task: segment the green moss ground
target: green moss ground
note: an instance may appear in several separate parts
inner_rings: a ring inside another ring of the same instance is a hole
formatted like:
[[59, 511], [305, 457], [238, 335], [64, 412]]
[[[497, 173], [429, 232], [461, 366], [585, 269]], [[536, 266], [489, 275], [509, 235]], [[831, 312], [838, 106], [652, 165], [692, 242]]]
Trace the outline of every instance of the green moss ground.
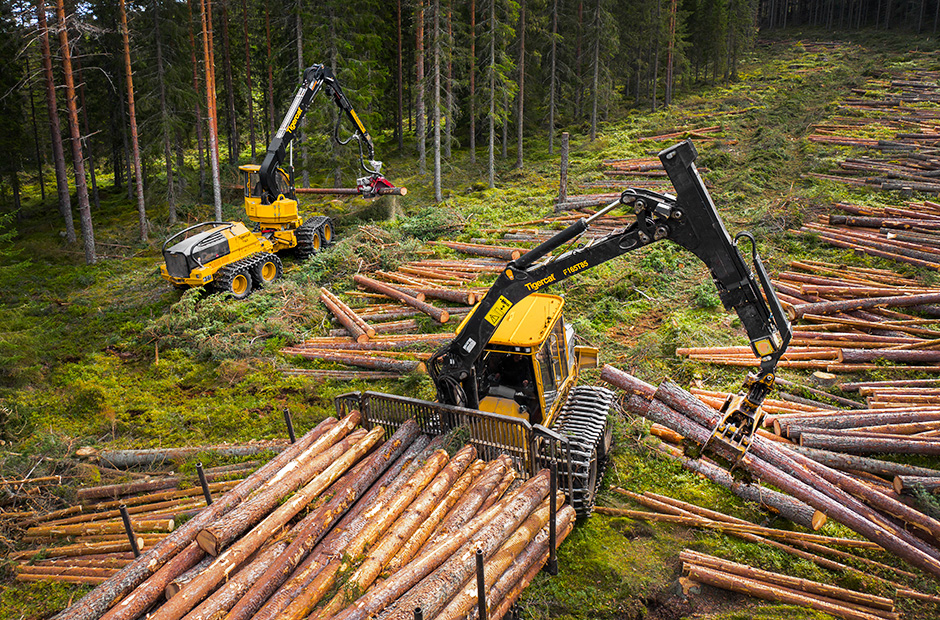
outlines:
[[[387, 176], [411, 191], [398, 205], [402, 217], [387, 221], [392, 199], [311, 205], [338, 218], [338, 244], [305, 264], [285, 260], [286, 276], [276, 287], [238, 303], [169, 288], [158, 276], [160, 242], [170, 233], [164, 208], [156, 197], [147, 204], [153, 227], [149, 243], [137, 241], [134, 207], [123, 194], [102, 193], [103, 207], [94, 214], [97, 241], [112, 244], [97, 266], [83, 266], [80, 254], [63, 243], [56, 220], [30, 187], [24, 220], [18, 223], [13, 254], [0, 253], [0, 450], [0, 475], [25, 474], [42, 455], [48, 459], [36, 470], [63, 471], [55, 460], [82, 445], [133, 447], [175, 446], [284, 436], [282, 410], [288, 407], [301, 431], [332, 413], [332, 398], [345, 391], [367, 388], [429, 398], [433, 389], [425, 376], [381, 383], [317, 382], [282, 375], [279, 368], [312, 364], [277, 355], [282, 345], [325, 332], [327, 322], [315, 292], [321, 284], [345, 291], [357, 269], [392, 268], [425, 240], [442, 236], [468, 240], [504, 223], [547, 217], [557, 190], [557, 156], [549, 156], [543, 136], [526, 139], [526, 167], [518, 171], [499, 161], [497, 189], [485, 189], [483, 159], [473, 166], [463, 150], [445, 168], [445, 205], [433, 206], [430, 176], [418, 176], [413, 156], [386, 159]], [[844, 150], [807, 142], [810, 125], [835, 114], [837, 101], [884, 71], [940, 68], [933, 41], [870, 34], [821, 50], [799, 41], [833, 40], [833, 33], [791, 33], [788, 39], [762, 41], [743, 64], [739, 83], [703, 85], [667, 111], [631, 111], [609, 122], [594, 143], [572, 134], [571, 174], [578, 179], [598, 178], [601, 159], [648, 156], [670, 143], [637, 142], [638, 137], [721, 123], [722, 141], [697, 145], [712, 191], [729, 231], [752, 230], [771, 272], [798, 256], [888, 267], [878, 260], [857, 257], [785, 233], [838, 199], [884, 205], [900, 198], [803, 178], [805, 172], [826, 170]], [[540, 575], [521, 599], [525, 619], [818, 618], [822, 615], [707, 589], [688, 601], [677, 594], [678, 552], [687, 546], [765, 568], [850, 586], [843, 576], [830, 574], [804, 561], [717, 534], [596, 515], [576, 528], [559, 553], [559, 576]], [[704, 267], [681, 249], [660, 243], [557, 285], [568, 301], [568, 316], [586, 342], [602, 347], [602, 359], [653, 383], [668, 376], [683, 384], [698, 378], [710, 386], [738, 389], [742, 373], [676, 359], [676, 347], [742, 343], [738, 320], [721, 309]], [[652, 490], [759, 521], [763, 515], [722, 490], [649, 453], [644, 421], [618, 419], [617, 447], [605, 481], [639, 492]], [[5, 568], [6, 585], [0, 593], [0, 618], [43, 618], [84, 592], [79, 587], [15, 584]], [[188, 223], [210, 218], [210, 206], [184, 203], [180, 209]], [[932, 618], [940, 609], [909, 605], [907, 618]], [[241, 219], [235, 194], [226, 198], [225, 218]], [[70, 489], [63, 486], [50, 501], [68, 502]], [[601, 503], [617, 506], [623, 499], [604, 492]], [[844, 536], [844, 529], [829, 523], [823, 533]], [[889, 265], [932, 282], [930, 276]], [[926, 579], [917, 586], [934, 591]]]

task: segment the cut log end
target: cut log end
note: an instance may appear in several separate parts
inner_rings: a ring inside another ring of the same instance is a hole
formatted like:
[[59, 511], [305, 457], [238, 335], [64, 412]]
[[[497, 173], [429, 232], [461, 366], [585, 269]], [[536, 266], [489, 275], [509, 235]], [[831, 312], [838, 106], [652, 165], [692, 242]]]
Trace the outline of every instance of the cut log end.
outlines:
[[448, 322], [450, 316], [449, 312], [445, 311], [442, 311], [440, 319], [440, 323], [444, 324]]
[[367, 333], [364, 333], [357, 336], [356, 341], [359, 344], [363, 344], [367, 342], [369, 342], [371, 337], [374, 337], [374, 332], [371, 336]]
[[215, 557], [219, 554], [220, 551], [217, 538], [213, 534], [207, 530], [201, 530], [196, 537], [196, 541], [200, 548], [201, 548], [207, 553]]
[[811, 381], [818, 386], [831, 386], [835, 384], [837, 377], [835, 374], [822, 371], [815, 371], [810, 377]]
[[811, 520], [812, 528], [815, 531], [819, 530], [826, 523], [828, 518], [826, 514], [818, 510], [816, 510], [813, 515]]

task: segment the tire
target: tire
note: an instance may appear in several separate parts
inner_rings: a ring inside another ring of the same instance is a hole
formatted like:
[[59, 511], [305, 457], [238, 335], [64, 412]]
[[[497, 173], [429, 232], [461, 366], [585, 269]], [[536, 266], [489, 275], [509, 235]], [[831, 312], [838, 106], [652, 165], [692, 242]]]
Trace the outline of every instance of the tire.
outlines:
[[251, 294], [253, 286], [253, 281], [251, 273], [246, 269], [241, 269], [225, 275], [216, 281], [216, 290], [221, 293], [237, 300], [245, 299]]
[[251, 267], [251, 273], [255, 286], [262, 288], [266, 287], [272, 284], [281, 277], [283, 270], [282, 262], [279, 257], [273, 254], [265, 254], [261, 260]]
[[327, 219], [319, 230], [319, 235], [324, 246], [332, 244], [333, 240], [333, 229], [331, 220]]

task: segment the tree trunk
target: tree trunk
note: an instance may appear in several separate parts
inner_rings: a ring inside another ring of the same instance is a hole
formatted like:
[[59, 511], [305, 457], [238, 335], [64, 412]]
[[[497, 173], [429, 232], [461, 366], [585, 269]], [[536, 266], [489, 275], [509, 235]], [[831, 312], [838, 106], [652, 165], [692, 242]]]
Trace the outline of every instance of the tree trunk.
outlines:
[[[41, 202], [45, 203], [45, 185], [43, 169], [44, 164], [36, 117], [35, 106], [32, 86], [33, 82], [30, 78], [29, 83], [29, 92], [28, 96], [30, 104], [31, 117], [35, 150], [37, 170], [37, 175], [41, 192]], [[29, 65], [29, 54], [24, 55], [26, 74], [32, 76]]]
[[653, 45], [654, 49], [654, 56], [651, 94], [652, 104], [652, 111], [656, 112], [658, 101], [658, 91], [660, 44], [659, 38], [661, 17], [661, 4], [662, 0], [657, 0], [656, 14], [653, 31], [654, 33]]
[[495, 132], [496, 90], [495, 67], [496, 41], [495, 0], [490, 0], [490, 18], [489, 22], [490, 36], [489, 96], [489, 119], [488, 178], [488, 188], [495, 188]]
[[124, 0], [119, 0], [119, 7], [124, 54], [124, 64], [127, 94], [130, 133], [132, 154], [136, 181], [136, 188], [140, 235], [141, 241], [147, 241], [148, 225], [146, 215], [142, 169], [137, 127], [129, 42], [129, 34]]
[[548, 123], [549, 135], [548, 151], [549, 155], [553, 154], [555, 122], [555, 96], [557, 88], [556, 84], [557, 76], [557, 48], [558, 26], [558, 0], [553, 0], [552, 15], [552, 21], [550, 74], [549, 105], [549, 119]]
[[[303, 34], [302, 11], [302, 0], [297, 0], [297, 5], [295, 18], [296, 32], [296, 48], [298, 68], [298, 74], [301, 82], [305, 67], [303, 55]], [[306, 188], [310, 186], [307, 162], [308, 149], [306, 148], [305, 141], [304, 121], [301, 119], [300, 124], [297, 141], [300, 152], [301, 174], [301, 178], [300, 182], [302, 187]], [[333, 30], [332, 9], [330, 12], [330, 37], [331, 59], [332, 61], [335, 37]], [[335, 146], [331, 143], [331, 149], [335, 154]], [[332, 67], [335, 75], [335, 66]]]
[[594, 70], [592, 88], [592, 108], [590, 134], [590, 141], [595, 141], [597, 130], [597, 112], [599, 95], [598, 92], [599, 85], [600, 63], [601, 23], [601, 0], [597, 0], [595, 16], [595, 33], [594, 56]]
[[271, 44], [269, 8], [265, 2], [265, 27], [267, 55], [267, 75], [268, 127], [268, 132], [273, 139], [276, 126], [276, 118], [273, 98], [274, 94], [273, 71], [273, 60]]
[[248, 16], [247, 0], [242, 0], [243, 18], [243, 25], [245, 52], [245, 66], [248, 97], [247, 96], [248, 108], [249, 133], [250, 141], [251, 157], [253, 161], [256, 156], [256, 139], [255, 122], [253, 102], [253, 86], [251, 70], [251, 60], [249, 39]]
[[[66, 83], [66, 96], [69, 124], [72, 146], [76, 190], [79, 207], [84, 252], [86, 264], [96, 264], [95, 243], [86, 180], [77, 108], [75, 87], [71, 64], [71, 57], [67, 32], [64, 0], [58, 0], [57, 7], [57, 14], [60, 27], [60, 52], [62, 56], [63, 70]], [[40, 0], [40, 8], [42, 11], [42, 1]]]
[[77, 57], [74, 63], [76, 73], [79, 77], [79, 103], [82, 113], [82, 120], [84, 135], [83, 141], [87, 146], [87, 160], [89, 163], [88, 170], [91, 183], [92, 199], [95, 208], [100, 210], [100, 199], [97, 186], [97, 182], [95, 166], [96, 159], [93, 147], [92, 133], [90, 128], [85, 100], [85, 83], [82, 68]]
[[50, 134], [56, 177], [59, 211], [65, 225], [66, 239], [69, 244], [75, 244], [77, 239], [72, 216], [70, 195], [62, 142], [61, 131], [58, 115], [48, 30], [44, 5], [44, 0], [38, 0], [37, 5], [37, 12], [39, 25], [46, 95], [47, 109], [49, 120]]
[[524, 118], [524, 92], [525, 64], [525, 32], [526, 24], [525, 19], [526, 5], [526, 1], [522, 0], [520, 8], [519, 53], [519, 65], [518, 69], [519, 73], [518, 90], [517, 96], [518, 100], [518, 110], [517, 115], [518, 119], [517, 140], [517, 158], [516, 167], [520, 169], [523, 167], [523, 140]]
[[396, 126], [396, 135], [398, 143], [398, 149], [400, 154], [404, 152], [404, 140], [403, 135], [404, 131], [403, 80], [402, 36], [402, 0], [397, 0], [397, 48], [396, 52], [397, 66], [397, 103]]
[[206, 90], [208, 117], [210, 166], [213, 185], [214, 207], [214, 215], [217, 222], [222, 220], [221, 190], [218, 151], [217, 109], [216, 109], [213, 44], [211, 6], [212, 0], [200, 0], [203, 37], [203, 52], [206, 74]]
[[235, 107], [231, 55], [231, 49], [228, 25], [229, 20], [228, 13], [228, 0], [222, 0], [221, 4], [222, 12], [220, 18], [222, 30], [223, 65], [223, 76], [226, 99], [227, 140], [229, 160], [231, 165], [237, 164], [239, 153], [239, 140]]
[[416, 19], [416, 77], [415, 81], [416, 95], [416, 122], [415, 126], [419, 164], [419, 174], [426, 175], [426, 155], [424, 89], [424, 0], [418, 0]]
[[434, 130], [433, 139], [434, 173], [434, 199], [437, 204], [443, 202], [441, 184], [441, 133], [440, 129], [441, 119], [441, 71], [440, 0], [433, 0], [433, 28], [434, 80], [433, 87], [434, 91], [433, 114]]
[[200, 91], [199, 87], [195, 38], [192, 26], [193, 19], [192, 10], [192, 4], [193, 0], [188, 0], [189, 17], [188, 24], [188, 31], [190, 40], [193, 90], [196, 96], [194, 100], [195, 106], [195, 126], [197, 142], [197, 157], [199, 169], [199, 194], [200, 200], [205, 195], [206, 177], [203, 154], [204, 154], [203, 119], [198, 95]]
[[446, 92], [446, 130], [444, 146], [444, 156], [449, 159], [452, 157], [452, 142], [455, 110], [454, 101], [453, 59], [454, 49], [453, 25], [452, 12], [452, 0], [448, 0], [447, 9], [447, 33], [448, 31], [446, 57], [447, 61]]
[[172, 227], [177, 221], [174, 180], [169, 133], [169, 121], [166, 104], [165, 81], [164, 83], [165, 73], [162, 52], [162, 45], [160, 37], [160, 29], [159, 2], [156, 2], [153, 9], [155, 30], [157, 70], [161, 117], [163, 128], [163, 136], [165, 163], [167, 182], [168, 222]]
[[575, 71], [574, 75], [575, 85], [575, 119], [581, 119], [584, 93], [582, 75], [582, 63], [583, 57], [582, 53], [583, 33], [583, 0], [579, 0], [577, 11], [577, 35], [575, 55]]
[[475, 122], [476, 118], [475, 97], [476, 49], [475, 51], [476, 33], [476, 23], [475, 0], [470, 0], [470, 50], [469, 83], [469, 138], [470, 164], [476, 164], [476, 144], [475, 140], [476, 129]]
[[670, 8], [669, 31], [669, 36], [667, 56], [666, 81], [665, 88], [664, 106], [667, 107], [671, 106], [672, 102], [674, 75], [674, 57], [676, 37], [677, 0], [671, 0]]

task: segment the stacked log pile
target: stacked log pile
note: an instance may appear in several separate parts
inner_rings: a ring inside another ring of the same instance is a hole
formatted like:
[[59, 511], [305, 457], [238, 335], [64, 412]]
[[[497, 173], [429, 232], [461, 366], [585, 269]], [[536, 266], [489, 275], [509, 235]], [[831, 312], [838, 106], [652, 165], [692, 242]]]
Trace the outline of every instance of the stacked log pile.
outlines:
[[[180, 521], [191, 517], [206, 506], [203, 487], [186, 484], [187, 479], [179, 476], [167, 476], [134, 482], [81, 488], [77, 494], [78, 504], [50, 512], [29, 512], [20, 514], [18, 523], [26, 532], [18, 541], [26, 546], [9, 554], [7, 558], [13, 561], [17, 581], [44, 581], [89, 584], [101, 583], [134, 560], [133, 547], [122, 519], [121, 508], [126, 508], [138, 551], [149, 549], [166, 538]], [[257, 461], [205, 469], [208, 493], [217, 496], [238, 485], [244, 477], [257, 467]], [[129, 451], [102, 451], [102, 456], [109, 454], [122, 463], [134, 462], [136, 457], [153, 460], [157, 450]], [[164, 451], [172, 455], [173, 449]]]
[[[831, 122], [814, 126], [814, 133], [807, 138], [815, 143], [880, 151], [882, 156], [844, 158], [839, 163], [839, 168], [826, 174], [810, 173], [811, 177], [886, 190], [899, 190], [940, 193], [940, 159], [935, 148], [940, 142], [940, 112], [936, 105], [940, 100], [940, 87], [931, 72], [913, 72], [889, 81], [871, 79], [865, 88], [853, 91], [860, 97], [844, 100], [840, 106], [847, 116], [833, 118]], [[895, 132], [889, 140], [883, 137], [886, 131]]]
[[421, 435], [416, 422], [408, 421], [384, 443], [381, 426], [369, 431], [357, 428], [358, 411], [340, 420], [327, 419], [140, 556], [113, 558], [112, 574], [100, 576], [101, 585], [59, 615], [59, 620], [133, 619], [145, 616], [155, 619], [261, 618], [411, 618], [417, 606], [430, 618], [464, 618], [478, 607], [477, 558], [484, 567], [482, 586], [491, 611], [512, 604], [548, 558], [550, 500], [557, 506], [556, 534], [559, 545], [574, 525], [574, 511], [561, 494], [551, 499], [547, 470], [511, 488], [518, 476], [507, 457], [483, 463], [469, 444], [450, 456], [442, 448], [449, 439]]
[[[752, 437], [748, 451], [743, 454], [719, 441], [709, 442], [710, 454], [732, 463], [756, 479], [770, 485], [842, 524], [898, 559], [934, 578], [940, 577], [940, 523], [915, 507], [891, 487], [891, 476], [920, 475], [933, 479], [940, 475], [938, 471], [901, 465], [854, 454], [801, 447], [762, 431]], [[626, 410], [663, 426], [689, 446], [705, 446], [721, 415], [709, 404], [718, 401], [716, 396], [697, 397], [668, 381], [655, 388], [609, 365], [601, 373], [602, 379], [626, 391], [623, 401]], [[850, 560], [853, 565], [861, 562], [881, 572], [890, 572], [895, 578], [910, 582], [917, 574], [847, 552], [829, 549], [830, 544], [808, 539], [804, 534], [787, 534], [787, 543], [801, 547], [799, 553], [823, 554]], [[821, 410], [811, 412], [783, 413], [772, 416], [772, 421], [781, 423], [784, 435], [794, 428], [795, 421], [838, 421], [837, 428], [879, 413]], [[770, 533], [757, 531], [743, 524], [702, 522], [701, 517], [721, 521], [714, 516], [697, 511], [698, 521], [674, 511], [672, 520], [710, 529], [767, 537]], [[897, 588], [899, 597], [929, 600], [931, 596], [914, 591], [910, 586], [892, 581], [886, 583]], [[844, 570], [844, 564], [821, 558], [812, 560], [832, 570]], [[702, 463], [714, 466], [701, 458], [688, 460], [690, 470]], [[837, 545], [857, 548], [859, 544], [841, 541]], [[865, 440], [872, 438], [861, 432], [858, 437]], [[843, 427], [838, 434], [848, 436]]]
[[[894, 370], [900, 372], [940, 373], [940, 330], [934, 329], [937, 319], [915, 315], [936, 316], [940, 302], [940, 288], [924, 286], [912, 278], [900, 276], [888, 270], [845, 266], [816, 261], [794, 261], [789, 263], [790, 270], [779, 273], [772, 282], [794, 326], [791, 343], [780, 364], [784, 368], [808, 369], [839, 373]], [[677, 355], [704, 362], [735, 366], [758, 366], [758, 361], [748, 347], [700, 347], [677, 349]]]
[[934, 271], [940, 270], [940, 204], [931, 201], [909, 202], [900, 207], [875, 207], [838, 203], [832, 205], [845, 213], [822, 215], [819, 223], [809, 223], [791, 232], [812, 236], [829, 245]]
[[[439, 325], [448, 324], [452, 317], [463, 317], [486, 293], [485, 281], [500, 271], [511, 258], [519, 255], [520, 250], [499, 245], [472, 243], [436, 242], [434, 244], [476, 257], [465, 260], [441, 259], [412, 260], [401, 265], [394, 271], [378, 270], [373, 273], [356, 275], [354, 279], [357, 289], [342, 293], [346, 300], [326, 288], [320, 288], [320, 299], [340, 328], [330, 332], [329, 336], [310, 338], [301, 343], [283, 348], [281, 352], [311, 360], [341, 364], [346, 368], [313, 369], [289, 368], [284, 373], [335, 380], [399, 378], [411, 372], [425, 372], [424, 362], [432, 352], [453, 338], [453, 331], [416, 333], [420, 326], [415, 317], [426, 316]], [[371, 305], [353, 307], [361, 299], [371, 301]]]

